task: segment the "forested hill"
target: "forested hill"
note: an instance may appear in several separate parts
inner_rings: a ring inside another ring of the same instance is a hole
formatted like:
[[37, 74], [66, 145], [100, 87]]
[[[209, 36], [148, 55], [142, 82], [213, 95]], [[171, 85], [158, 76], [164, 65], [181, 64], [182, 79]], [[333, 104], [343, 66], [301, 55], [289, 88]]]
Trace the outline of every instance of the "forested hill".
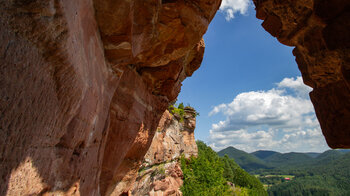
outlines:
[[350, 153], [346, 153], [341, 156], [336, 160], [329, 161], [328, 163], [316, 165], [312, 167], [305, 168], [301, 168], [296, 175], [295, 179], [289, 182], [285, 182], [271, 187], [268, 191], [269, 195], [280, 196], [287, 196], [320, 195], [343, 196], [350, 196]]
[[223, 196], [232, 196], [230, 195], [245, 196], [250, 195], [263, 196], [267, 195], [262, 183], [254, 176], [248, 173], [239, 167], [240, 166], [227, 156], [219, 157], [216, 152], [204, 143], [200, 141], [197, 141], [198, 151], [198, 157], [193, 157], [190, 159], [181, 158], [181, 166], [183, 173], [183, 186], [180, 188], [184, 196], [214, 196], [218, 195]]
[[[280, 154], [280, 153], [273, 151], [272, 151], [258, 150], [260, 151], [256, 151], [252, 153], [251, 154], [263, 160], [275, 154]], [[229, 146], [228, 148], [225, 149], [231, 148], [230, 147]], [[219, 153], [222, 152], [221, 150]], [[232, 148], [233, 148], [232, 146], [231, 149]]]
[[[252, 174], [255, 174], [268, 188], [269, 195], [280, 196], [328, 195], [339, 196], [350, 195], [350, 154], [349, 150], [329, 150], [322, 153], [280, 153], [272, 151], [260, 151], [249, 153], [230, 147], [218, 152], [219, 155], [227, 154], [227, 155], [243, 165], [239, 165], [244, 168]], [[263, 167], [256, 167], [259, 165], [263, 165]]]
[[297, 169], [301, 167], [311, 167], [315, 165], [325, 164], [338, 159], [342, 156], [350, 152], [349, 150], [329, 150], [322, 153], [299, 153], [295, 152], [285, 153], [281, 153], [273, 151], [257, 151], [252, 153], [248, 153], [244, 151], [237, 149], [233, 147], [228, 147], [218, 152], [218, 156], [223, 156], [226, 154], [231, 158], [244, 169], [249, 172], [254, 173], [258, 170], [267, 169], [273, 170], [274, 169], [284, 169], [282, 170], [291, 169]]
[[229, 158], [233, 158], [237, 164], [241, 166], [244, 169], [248, 171], [250, 171], [256, 168], [269, 168], [264, 161], [255, 156], [255, 155], [247, 153], [241, 150], [239, 150], [233, 147], [229, 147], [225, 149], [218, 152], [217, 154], [222, 157], [227, 154]]

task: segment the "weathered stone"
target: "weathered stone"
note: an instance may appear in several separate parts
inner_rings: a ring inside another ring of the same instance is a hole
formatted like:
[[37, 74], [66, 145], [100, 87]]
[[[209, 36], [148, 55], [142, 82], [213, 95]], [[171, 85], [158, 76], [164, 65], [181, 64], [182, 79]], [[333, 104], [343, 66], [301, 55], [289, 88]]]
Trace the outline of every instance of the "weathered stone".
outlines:
[[5, 0], [0, 3], [0, 140], [0, 195], [38, 195], [43, 194], [64, 195], [118, 195], [128, 190], [141, 162], [151, 142], [160, 118], [170, 102], [176, 99], [183, 80], [199, 67], [204, 51], [202, 37], [220, 4], [220, 0], [190, 1], [93, 0], [32, 0], [28, 1], [12, 0]]
[[194, 133], [196, 122], [196, 111], [186, 106], [183, 118], [177, 118], [166, 110], [161, 119], [152, 143], [145, 156], [144, 159], [141, 170], [138, 174], [133, 188], [131, 192], [132, 195], [171, 195], [175, 196], [182, 195], [180, 188], [183, 182], [182, 180], [183, 176], [179, 161], [180, 157], [183, 156], [189, 158], [198, 154], [197, 146], [195, 142]]
[[182, 154], [187, 158], [193, 156], [197, 156], [197, 146], [195, 142], [194, 133], [196, 122], [195, 114], [193, 116], [193, 110], [185, 110], [185, 114], [183, 120], [178, 119], [167, 111], [164, 113], [161, 119], [161, 122], [158, 127], [154, 137], [152, 143], [145, 156], [143, 166], [146, 167], [152, 165], [174, 160], [179, 159]]
[[[203, 57], [204, 47], [202, 37], [220, 4], [220, 0], [152, 0], [148, 1], [138, 0], [2, 0], [0, 6], [0, 195], [102, 195], [126, 193], [134, 180], [136, 172], [150, 144], [160, 118], [169, 103], [175, 100], [181, 87], [181, 82], [198, 68]], [[349, 0], [256, 0], [257, 17], [265, 20], [263, 26], [283, 44], [296, 47], [293, 52], [306, 84], [314, 88], [311, 96], [320, 124], [328, 143], [332, 147], [350, 147], [350, 101]]]
[[58, 194], [65, 193], [88, 195], [98, 195], [97, 185], [102, 162], [107, 124], [109, 105], [120, 77], [106, 65], [103, 48], [95, 19], [93, 6], [91, 1], [40, 1], [1, 1], [0, 6], [0, 104], [0, 195], [37, 195], [47, 193]]

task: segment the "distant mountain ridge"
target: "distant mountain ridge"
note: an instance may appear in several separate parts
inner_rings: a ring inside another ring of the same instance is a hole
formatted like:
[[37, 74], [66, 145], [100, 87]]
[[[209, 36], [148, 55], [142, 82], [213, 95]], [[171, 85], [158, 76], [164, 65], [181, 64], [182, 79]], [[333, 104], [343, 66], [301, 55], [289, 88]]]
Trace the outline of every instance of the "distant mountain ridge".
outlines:
[[233, 147], [229, 147], [227, 148], [222, 150], [217, 153], [218, 155], [222, 157], [226, 154], [231, 158], [233, 158], [237, 164], [241, 166], [244, 169], [248, 171], [249, 171], [260, 168], [269, 168], [264, 161], [255, 156], [255, 155], [247, 153], [244, 151], [237, 149]]
[[275, 151], [259, 150], [260, 151], [256, 151], [252, 153], [249, 153], [261, 159], [263, 159], [267, 158], [272, 155], [276, 154], [280, 154], [280, 153]]
[[[278, 153], [280, 152], [262, 150], [250, 153], [248, 153], [233, 147], [229, 147], [218, 152], [219, 156], [224, 156], [225, 154], [236, 161], [240, 166], [250, 173], [256, 175], [267, 186], [269, 195], [279, 196], [324, 195], [341, 196], [350, 195], [350, 150], [328, 150], [322, 153], [309, 152], [305, 153], [289, 152], [291, 153]], [[284, 179], [288, 177], [289, 181]]]
[[294, 152], [286, 153], [280, 153], [275, 151], [261, 150], [250, 153], [246, 152], [230, 146], [218, 152], [218, 156], [223, 156], [226, 154], [231, 158], [233, 158], [241, 167], [250, 172], [260, 169], [286, 169], [284, 168], [295, 169], [301, 167], [311, 166], [317, 164], [325, 164], [330, 162], [339, 158], [350, 151], [345, 149], [339, 150], [328, 150], [322, 153], [309, 152], [305, 153]]
[[315, 162], [310, 165], [306, 165], [305, 167], [300, 167], [295, 170], [286, 169], [277, 171], [278, 172], [289, 173], [295, 176], [295, 177], [292, 181], [278, 184], [273, 186], [268, 189], [269, 195], [280, 196], [310, 195], [324, 195], [341, 196], [350, 195], [350, 155], [349, 151], [329, 150], [319, 155]]
[[304, 153], [312, 157], [313, 158], [315, 158], [321, 154], [322, 153], [310, 152], [306, 152], [308, 153]]

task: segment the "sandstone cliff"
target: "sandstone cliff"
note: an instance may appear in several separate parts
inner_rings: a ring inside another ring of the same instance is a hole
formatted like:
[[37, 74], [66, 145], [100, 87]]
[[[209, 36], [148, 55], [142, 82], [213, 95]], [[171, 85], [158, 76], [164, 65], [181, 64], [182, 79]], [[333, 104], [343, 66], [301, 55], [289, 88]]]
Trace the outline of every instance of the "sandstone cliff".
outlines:
[[136, 179], [133, 189], [130, 191], [132, 195], [139, 196], [148, 195], [152, 196], [159, 195], [183, 195], [179, 189], [182, 184], [182, 172], [179, 160], [182, 156], [189, 158], [192, 156], [197, 156], [198, 152], [194, 137], [195, 119], [196, 112], [191, 108], [185, 108], [185, 113], [183, 118], [170, 114], [167, 110], [163, 115], [150, 147], [144, 158], [144, 161]]
[[171, 101], [175, 100], [180, 90], [181, 82], [199, 67], [203, 56], [204, 48], [202, 37], [220, 5], [220, 0], [169, 1], [151, 0], [44, 0], [3, 0], [0, 4], [0, 145], [0, 195], [37, 195], [41, 194], [94, 195], [119, 195], [123, 189], [128, 190], [130, 185], [126, 183], [133, 179], [151, 142], [161, 116]]
[[[204, 48], [202, 37], [220, 5], [221, 0], [148, 0], [2, 0], [0, 4], [0, 175], [0, 195], [35, 195], [44, 194], [91, 195], [119, 195], [121, 190], [128, 190], [138, 168], [150, 144], [161, 116], [180, 91], [181, 82], [199, 67], [203, 56]], [[349, 0], [287, 0], [283, 1], [261, 0], [255, 2], [257, 6], [257, 17], [265, 20], [263, 26], [284, 44], [296, 46], [294, 52], [305, 82], [314, 88], [311, 97], [326, 138], [331, 147], [350, 147], [350, 133], [349, 46]]]

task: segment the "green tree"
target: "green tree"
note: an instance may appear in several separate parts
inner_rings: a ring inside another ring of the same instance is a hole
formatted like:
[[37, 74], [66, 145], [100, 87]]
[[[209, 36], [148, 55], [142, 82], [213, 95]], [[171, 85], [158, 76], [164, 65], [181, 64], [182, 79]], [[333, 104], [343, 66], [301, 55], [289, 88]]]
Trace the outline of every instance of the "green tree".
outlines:
[[[250, 175], [236, 164], [233, 159], [231, 159], [227, 156], [220, 158], [215, 151], [214, 151], [204, 143], [200, 141], [197, 141], [198, 151], [198, 158], [193, 157], [188, 160], [182, 157], [181, 160], [181, 165], [184, 177], [184, 182], [181, 189], [184, 195], [194, 196], [198, 195], [205, 196], [214, 196], [218, 195], [222, 196], [231, 195], [239, 195], [243, 196], [247, 195], [260, 196], [265, 196], [267, 193], [258, 179]], [[227, 182], [233, 182], [237, 188], [235, 191], [229, 186]]]
[[211, 148], [206, 146], [203, 142], [197, 142], [198, 150], [198, 158], [192, 158], [188, 160], [181, 158], [181, 166], [183, 171], [184, 177], [184, 182], [181, 190], [184, 196], [197, 196], [195, 195], [208, 196], [221, 195], [223, 196], [228, 195], [232, 195], [230, 188], [226, 183], [226, 181], [223, 176], [223, 164], [220, 159], [216, 154]]
[[225, 156], [221, 158], [221, 159], [224, 164], [224, 171], [223, 175], [227, 181], [234, 183], [234, 184], [248, 189], [248, 194], [251, 195], [256, 195], [260, 196], [267, 195], [267, 193], [264, 188], [261, 182], [255, 177], [251, 175], [241, 168], [240, 168], [238, 164], [234, 162], [234, 160], [229, 158], [226, 154]]

